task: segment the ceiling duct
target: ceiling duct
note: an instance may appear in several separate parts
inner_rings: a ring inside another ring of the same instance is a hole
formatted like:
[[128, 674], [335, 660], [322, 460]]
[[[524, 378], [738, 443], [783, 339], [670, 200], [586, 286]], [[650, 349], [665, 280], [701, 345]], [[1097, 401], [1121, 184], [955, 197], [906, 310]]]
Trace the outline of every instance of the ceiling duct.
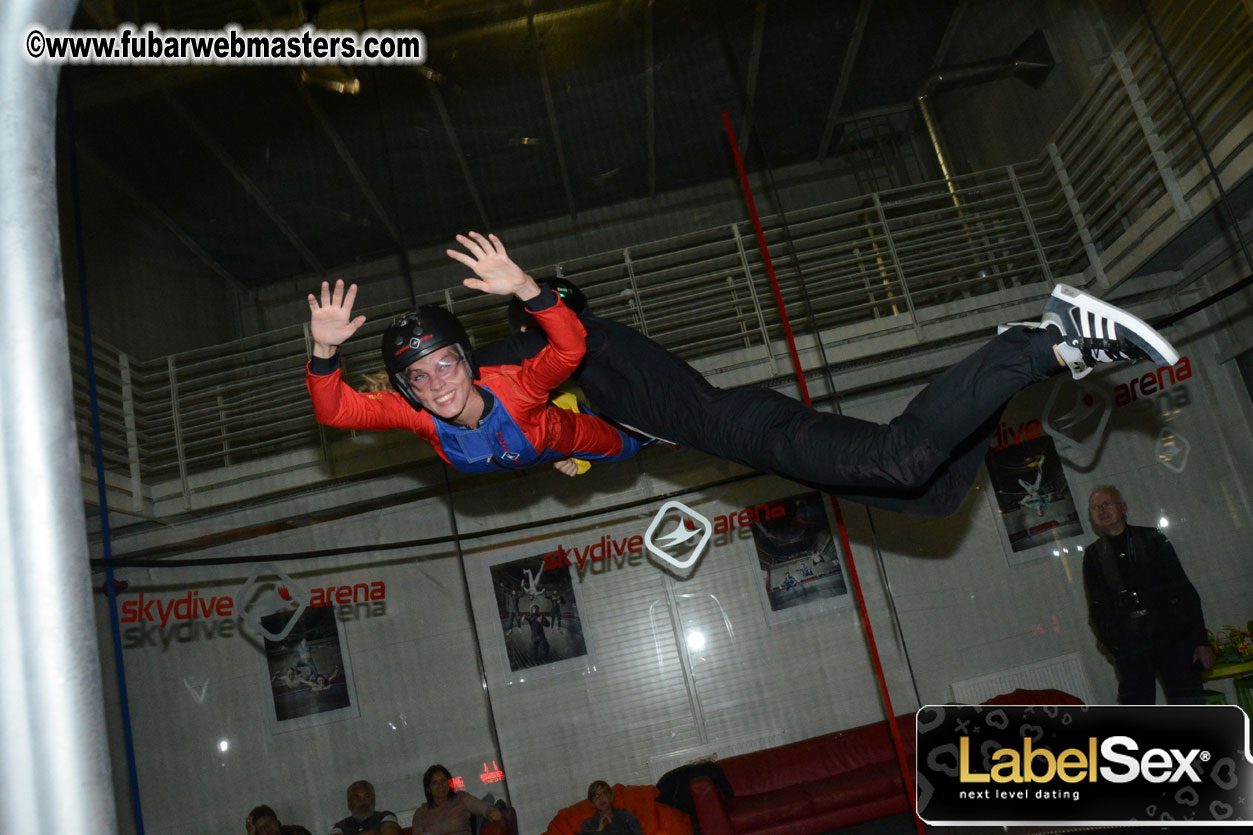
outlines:
[[[358, 95], [361, 89], [361, 83], [351, 66], [336, 64], [315, 64], [301, 67], [300, 72], [300, 79], [303, 84], [346, 95]], [[304, 0], [300, 7], [304, 10], [306, 24], [316, 27], [315, 20], [321, 7], [322, 0]]]
[[1004, 78], [1017, 77], [1033, 88], [1039, 87], [1055, 65], [1054, 57], [1043, 32], [1038, 29], [1028, 36], [1009, 56], [936, 69], [925, 79], [915, 96], [943, 175], [947, 180], [951, 180], [952, 172], [949, 158], [940, 135], [939, 128], [932, 103], [932, 97], [939, 92], [971, 86]]

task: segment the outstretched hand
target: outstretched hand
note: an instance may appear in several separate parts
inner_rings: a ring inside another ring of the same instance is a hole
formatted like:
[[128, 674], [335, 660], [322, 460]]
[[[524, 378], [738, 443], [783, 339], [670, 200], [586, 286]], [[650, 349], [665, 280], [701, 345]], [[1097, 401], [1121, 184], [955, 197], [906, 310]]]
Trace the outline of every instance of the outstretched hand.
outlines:
[[456, 240], [468, 251], [446, 250], [448, 256], [472, 269], [478, 278], [464, 278], [463, 286], [493, 295], [516, 295], [525, 302], [540, 293], [536, 282], [509, 258], [501, 241], [493, 233], [486, 237], [471, 230], [468, 235], [457, 235]]
[[310, 333], [314, 344], [313, 351], [315, 356], [328, 358], [365, 323], [365, 315], [351, 316], [357, 290], [357, 284], [350, 285], [345, 293], [344, 281], [340, 279], [335, 282], [333, 293], [328, 282], [324, 281], [321, 286], [320, 302], [312, 293], [307, 298], [311, 310]]

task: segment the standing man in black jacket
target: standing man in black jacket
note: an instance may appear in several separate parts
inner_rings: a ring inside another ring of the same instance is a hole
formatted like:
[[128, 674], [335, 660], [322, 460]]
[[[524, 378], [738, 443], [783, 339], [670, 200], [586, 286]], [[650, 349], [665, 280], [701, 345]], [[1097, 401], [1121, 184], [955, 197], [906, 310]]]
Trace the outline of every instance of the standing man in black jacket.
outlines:
[[1155, 704], [1155, 680], [1160, 674], [1167, 701], [1173, 704], [1204, 704], [1200, 673], [1213, 666], [1213, 653], [1207, 641], [1199, 595], [1187, 577], [1169, 540], [1157, 529], [1127, 525], [1127, 506], [1116, 486], [1100, 486], [1092, 492], [1088, 503], [1092, 521], [1102, 536], [1084, 552], [1083, 573], [1091, 624], [1099, 645], [1111, 655], [1119, 680], [1118, 700], [1122, 704]]

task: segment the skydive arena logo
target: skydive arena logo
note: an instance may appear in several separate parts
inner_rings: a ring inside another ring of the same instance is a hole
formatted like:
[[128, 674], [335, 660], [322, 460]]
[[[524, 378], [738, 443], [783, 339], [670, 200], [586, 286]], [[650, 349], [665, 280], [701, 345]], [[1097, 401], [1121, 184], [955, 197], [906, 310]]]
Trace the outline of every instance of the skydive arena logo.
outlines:
[[[703, 553], [712, 535], [713, 526], [707, 518], [678, 501], [671, 500], [662, 505], [648, 527], [644, 539], [645, 546], [654, 555], [676, 569], [686, 569], [694, 565]], [[674, 520], [672, 528], [662, 535], [658, 531], [668, 515]]]
[[926, 706], [917, 715], [917, 797], [919, 817], [931, 824], [1035, 825], [1056, 823], [1105, 825], [1137, 823], [1149, 824], [1249, 826], [1253, 818], [1253, 763], [1246, 750], [1247, 718], [1237, 706], [1047, 707]]

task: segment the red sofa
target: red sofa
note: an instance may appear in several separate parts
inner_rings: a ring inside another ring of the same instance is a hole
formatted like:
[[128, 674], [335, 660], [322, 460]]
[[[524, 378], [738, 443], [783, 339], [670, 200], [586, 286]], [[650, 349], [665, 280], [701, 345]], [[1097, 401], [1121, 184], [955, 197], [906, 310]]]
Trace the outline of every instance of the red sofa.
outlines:
[[[886, 720], [868, 725], [717, 761], [736, 795], [724, 798], [707, 776], [691, 781], [689, 789], [702, 835], [796, 835], [824, 832], [911, 809]], [[896, 717], [911, 774], [915, 773], [916, 723], [913, 713]]]

